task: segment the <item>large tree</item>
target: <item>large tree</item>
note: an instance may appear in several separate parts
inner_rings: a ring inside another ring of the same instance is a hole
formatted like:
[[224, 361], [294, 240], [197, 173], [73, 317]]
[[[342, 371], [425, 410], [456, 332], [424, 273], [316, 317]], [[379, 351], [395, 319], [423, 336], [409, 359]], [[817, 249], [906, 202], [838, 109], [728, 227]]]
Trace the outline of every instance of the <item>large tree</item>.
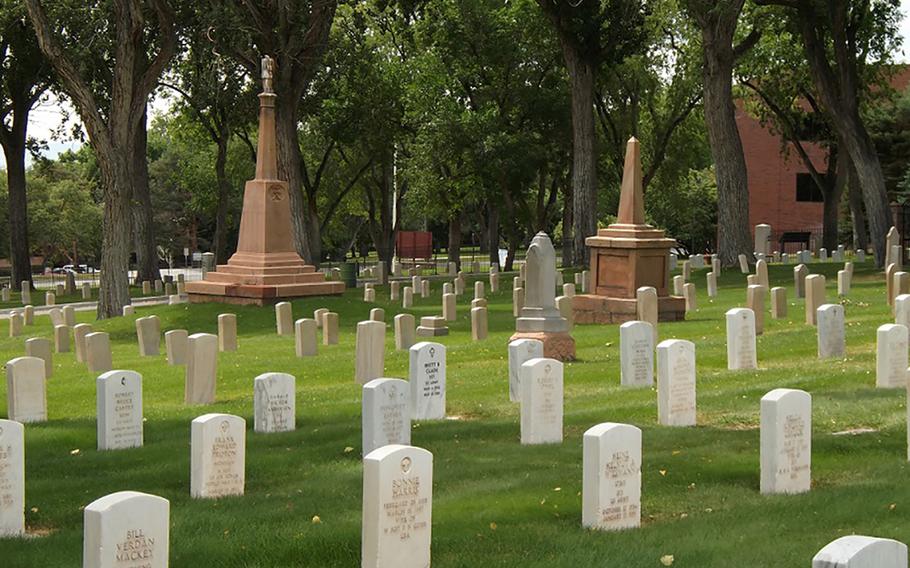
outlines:
[[6, 3], [0, 10], [0, 141], [5, 155], [8, 193], [11, 276], [11, 286], [18, 291], [23, 281], [31, 282], [31, 254], [29, 239], [25, 156], [26, 158], [28, 120], [30, 111], [50, 85], [50, 67], [40, 50], [33, 29], [27, 19], [24, 7], [18, 3]]
[[749, 197], [747, 171], [742, 142], [736, 122], [733, 94], [733, 70], [738, 59], [752, 46], [759, 36], [754, 30], [739, 44], [734, 43], [745, 0], [682, 0], [683, 5], [701, 32], [703, 57], [702, 65], [704, 96], [704, 113], [715, 170], [718, 199], [718, 251], [723, 265], [730, 266], [736, 264], [739, 254], [751, 255], [754, 251], [749, 225]]
[[559, 39], [570, 80], [573, 134], [573, 155], [572, 180], [575, 256], [575, 264], [587, 264], [589, 254], [584, 240], [597, 232], [598, 192], [596, 135], [594, 113], [595, 99], [595, 79], [601, 67], [615, 65], [639, 48], [644, 35], [643, 25], [648, 3], [637, 0], [598, 0], [590, 1], [564, 0], [537, 0], [551, 21]]
[[882, 266], [885, 257], [886, 235], [892, 223], [886, 186], [878, 154], [861, 115], [864, 89], [863, 70], [866, 63], [876, 57], [887, 58], [894, 43], [900, 4], [897, 0], [754, 0], [757, 5], [773, 5], [783, 7], [794, 29], [801, 39], [805, 56], [820, 100], [826, 109], [841, 141], [852, 161], [863, 195], [871, 238], [877, 265]]
[[301, 120], [302, 101], [312, 80], [321, 67], [321, 58], [326, 49], [330, 31], [338, 4], [337, 0], [248, 0], [242, 3], [223, 0], [211, 0], [214, 29], [212, 36], [216, 41], [219, 50], [236, 58], [253, 76], [259, 77], [261, 56], [267, 54], [275, 58], [274, 90], [277, 95], [275, 110], [279, 168], [279, 175], [288, 182], [295, 244], [299, 254], [309, 263], [318, 264], [322, 256], [318, 217], [307, 208], [302, 191], [304, 184], [304, 165], [298, 138], [298, 125]]
[[[169, 0], [115, 0], [111, 2], [55, 1], [49, 11], [43, 0], [26, 0], [29, 16], [35, 28], [40, 47], [56, 72], [62, 87], [74, 104], [84, 125], [100, 168], [104, 193], [103, 237], [98, 318], [120, 316], [123, 306], [129, 303], [128, 279], [129, 257], [133, 216], [134, 153], [141, 123], [145, 120], [148, 97], [157, 84], [160, 75], [176, 50], [175, 15]], [[91, 46], [93, 57], [71, 49], [75, 45]]]

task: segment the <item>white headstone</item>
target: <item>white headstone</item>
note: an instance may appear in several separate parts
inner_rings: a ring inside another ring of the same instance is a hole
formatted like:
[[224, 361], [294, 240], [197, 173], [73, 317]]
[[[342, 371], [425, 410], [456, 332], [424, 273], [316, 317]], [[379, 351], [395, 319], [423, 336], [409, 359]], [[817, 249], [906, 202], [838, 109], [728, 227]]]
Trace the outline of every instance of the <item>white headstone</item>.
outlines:
[[218, 315], [218, 342], [219, 350], [223, 352], [231, 352], [238, 350], [237, 329], [237, 314], [229, 313]]
[[641, 491], [642, 437], [640, 429], [627, 424], [603, 423], [586, 430], [583, 439], [583, 499], [582, 522], [584, 527], [602, 530], [618, 530], [639, 527], [641, 515]]
[[85, 337], [92, 332], [92, 326], [89, 324], [77, 324], [73, 329], [74, 342], [76, 359], [79, 362], [87, 362], [87, 354]]
[[185, 378], [185, 404], [211, 404], [215, 402], [218, 350], [218, 337], [212, 334], [199, 333], [188, 336]]
[[761, 494], [806, 492], [810, 489], [811, 439], [812, 428], [811, 411], [811, 396], [805, 391], [779, 388], [771, 391], [761, 399], [760, 426], [761, 472]]
[[143, 443], [143, 413], [142, 376], [134, 371], [122, 370], [114, 370], [103, 374], [96, 379], [97, 445], [98, 451], [142, 447]]
[[53, 374], [53, 358], [51, 344], [49, 340], [45, 338], [31, 338], [25, 341], [25, 352], [26, 356], [39, 358], [43, 360], [45, 364], [45, 378], [51, 378]]
[[728, 370], [757, 369], [756, 333], [754, 312], [747, 308], [735, 308], [726, 312], [727, 360]]
[[284, 373], [264, 373], [254, 378], [254, 431], [260, 433], [286, 432], [295, 430], [296, 424], [296, 403], [295, 376]]
[[522, 445], [561, 443], [563, 438], [563, 365], [559, 360], [544, 358], [535, 358], [521, 364], [521, 441]]
[[509, 378], [509, 397], [511, 402], [519, 402], [521, 396], [520, 381], [521, 375], [520, 370], [523, 363], [532, 359], [544, 357], [544, 346], [543, 342], [535, 339], [519, 339], [509, 343], [508, 348]]
[[45, 364], [42, 359], [34, 357], [19, 357], [7, 362], [7, 415], [10, 420], [23, 423], [38, 422], [43, 422], [47, 420]]
[[400, 379], [379, 378], [368, 382], [363, 388], [362, 413], [362, 450], [365, 455], [380, 447], [392, 444], [409, 445], [411, 440], [411, 417], [409, 387], [408, 382]]
[[280, 302], [275, 305], [276, 323], [276, 330], [278, 335], [290, 335], [294, 333], [294, 327], [292, 309], [291, 303], [287, 302]]
[[174, 366], [186, 364], [188, 344], [188, 332], [185, 330], [171, 330], [165, 333], [165, 341], [168, 364]]
[[361, 568], [428, 568], [430, 564], [432, 513], [433, 455], [428, 451], [417, 447], [393, 444], [378, 448], [365, 456], [363, 462], [362, 549]]
[[707, 287], [707, 294], [709, 298], [716, 298], [718, 294], [717, 279], [716, 275], [713, 271], [707, 273], [706, 277]]
[[817, 333], [818, 355], [819, 359], [832, 358], [839, 358], [845, 356], [845, 319], [843, 306], [839, 304], [826, 304], [819, 307], [817, 313]]
[[414, 314], [397, 314], [394, 318], [395, 346], [397, 350], [408, 350], [415, 343], [415, 332], [416, 324]]
[[109, 333], [103, 332], [93, 332], [85, 335], [85, 342], [86, 362], [89, 371], [96, 374], [105, 373], [113, 368]]
[[83, 568], [167, 568], [169, 564], [169, 501], [161, 497], [132, 491], [122, 491], [105, 496], [84, 507]]
[[191, 497], [196, 498], [215, 498], [231, 495], [240, 495], [244, 494], [245, 474], [245, 444], [246, 424], [244, 418], [226, 414], [206, 414], [193, 420], [191, 424]]
[[659, 305], [658, 301], [657, 290], [653, 287], [639, 287], [636, 292], [636, 303], [637, 319], [640, 321], [645, 321], [651, 324], [654, 334], [654, 342], [657, 343], [658, 333], [657, 328], [659, 320]]
[[0, 538], [22, 536], [25, 532], [25, 474], [24, 451], [24, 428], [21, 423], [11, 420], [0, 419]]
[[813, 557], [812, 568], [908, 568], [908, 553], [907, 546], [903, 543], [895, 540], [855, 535], [850, 535], [839, 538], [825, 546]]
[[303, 318], [297, 320], [294, 325], [295, 333], [295, 351], [297, 357], [303, 357], [316, 356], [318, 351], [317, 327], [315, 319]]
[[151, 356], [158, 356], [160, 353], [160, 320], [155, 316], [136, 318], [135, 324], [139, 348], [139, 354], [144, 357]]
[[380, 378], [384, 372], [385, 350], [385, 323], [376, 321], [365, 321], [357, 323], [355, 351], [355, 381], [362, 385], [376, 378]]
[[667, 426], [694, 426], [696, 422], [696, 380], [695, 347], [692, 342], [684, 340], [665, 340], [657, 346], [658, 390], [658, 410], [659, 424]]
[[879, 327], [877, 331], [876, 384], [877, 388], [907, 388], [908, 372], [908, 328], [899, 324], [886, 324]]
[[409, 372], [411, 411], [411, 417], [415, 420], [432, 420], [445, 418], [446, 400], [446, 349], [444, 345], [432, 342], [421, 342], [412, 346], [409, 351]]
[[620, 341], [621, 385], [628, 387], [649, 387], [653, 385], [654, 349], [654, 333], [650, 323], [641, 321], [626, 322], [620, 326]]

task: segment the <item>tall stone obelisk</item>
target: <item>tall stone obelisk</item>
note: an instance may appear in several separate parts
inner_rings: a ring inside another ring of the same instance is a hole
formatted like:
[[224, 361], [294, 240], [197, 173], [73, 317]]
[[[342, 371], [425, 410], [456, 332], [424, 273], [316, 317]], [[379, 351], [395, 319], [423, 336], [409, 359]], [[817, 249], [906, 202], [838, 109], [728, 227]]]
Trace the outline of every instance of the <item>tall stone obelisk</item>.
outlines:
[[637, 319], [636, 291], [641, 287], [654, 287], [658, 295], [659, 321], [683, 320], [685, 316], [685, 299], [668, 294], [669, 272], [668, 261], [670, 249], [677, 243], [672, 239], [666, 238], [664, 231], [646, 224], [645, 215], [639, 140], [631, 138], [627, 145], [617, 222], [585, 240], [590, 250], [590, 270], [594, 280], [592, 293], [573, 297], [573, 310], [576, 324], [593, 323], [621, 323]]
[[297, 253], [294, 245], [288, 184], [278, 178], [275, 108], [276, 95], [271, 87], [275, 61], [267, 56], [262, 59], [263, 92], [259, 94], [260, 103], [258, 148], [255, 179], [246, 182], [237, 250], [226, 265], [219, 265], [215, 271], [208, 272], [203, 281], [187, 283], [186, 289], [191, 302], [217, 302], [261, 305], [295, 297], [344, 293], [344, 283], [329, 281], [311, 265], [307, 265]]

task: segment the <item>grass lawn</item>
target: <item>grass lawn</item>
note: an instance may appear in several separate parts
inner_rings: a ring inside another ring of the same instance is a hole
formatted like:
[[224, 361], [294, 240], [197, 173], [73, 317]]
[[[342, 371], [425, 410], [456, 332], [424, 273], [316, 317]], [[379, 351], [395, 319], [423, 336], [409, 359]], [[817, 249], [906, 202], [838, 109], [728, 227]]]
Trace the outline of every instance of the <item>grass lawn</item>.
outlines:
[[[675, 567], [808, 567], [811, 557], [829, 541], [852, 532], [910, 542], [910, 514], [904, 390], [875, 390], [875, 328], [893, 320], [886, 302], [883, 277], [869, 264], [858, 265], [846, 309], [847, 359], [818, 362], [815, 329], [804, 324], [803, 300], [793, 299], [792, 266], [771, 266], [772, 284], [788, 287], [789, 318], [765, 321], [765, 334], [758, 339], [759, 372], [727, 372], [723, 312], [745, 303], [745, 276], [728, 269], [720, 279], [720, 297], [712, 301], [705, 296], [705, 270], [695, 271], [699, 309], [685, 322], [661, 324], [660, 339], [684, 338], [697, 345], [698, 427], [672, 428], [657, 426], [656, 391], [620, 389], [618, 326], [576, 326], [578, 360], [565, 367], [565, 440], [561, 445], [522, 447], [519, 443], [519, 405], [508, 402], [507, 341], [512, 332], [511, 289], [490, 297], [490, 339], [476, 344], [470, 340], [469, 295], [460, 297], [458, 320], [441, 342], [448, 346], [448, 421], [415, 423], [411, 442], [434, 453], [433, 567], [661, 567], [660, 557], [673, 554]], [[237, 312], [241, 349], [220, 356], [216, 404], [200, 408], [183, 406], [183, 369], [167, 366], [165, 357], [139, 358], [132, 316], [94, 324], [111, 335], [115, 368], [137, 370], [144, 378], [145, 447], [101, 453], [95, 450], [95, 378], [69, 353], [55, 356], [55, 373], [48, 383], [49, 423], [26, 426], [26, 518], [31, 538], [0, 541], [0, 567], [82, 566], [82, 507], [106, 493], [135, 489], [171, 500], [171, 566], [271, 567], [276, 566], [350, 567], [359, 565], [361, 528], [360, 389], [354, 382], [354, 328], [374, 306], [385, 307], [389, 324], [401, 307], [389, 303], [387, 287], [378, 289], [379, 303], [363, 304], [360, 289], [341, 297], [293, 301], [294, 317], [312, 317], [313, 309], [326, 306], [341, 315], [341, 345], [323, 347], [316, 358], [296, 359], [293, 337], [277, 337], [272, 308], [184, 305], [137, 309], [136, 317], [157, 313], [165, 329], [216, 333], [218, 313]], [[642, 528], [618, 533], [589, 532], [581, 528], [582, 434], [591, 426], [606, 421], [630, 423], [643, 429]], [[805, 495], [765, 497], [759, 494], [759, 399], [776, 386], [804, 389], [813, 395], [813, 490]], [[233, 413], [248, 420], [246, 496], [213, 501], [189, 499], [190, 420], [207, 412]], [[297, 431], [263, 436], [252, 432], [253, 377], [272, 370], [297, 376]], [[21, 338], [0, 338], [0, 361], [23, 355], [27, 336], [52, 337], [49, 316], [40, 316]], [[387, 335], [386, 376], [407, 378], [408, 353], [395, 351], [391, 324]], [[414, 315], [441, 314], [441, 283], [434, 281], [432, 299], [415, 299]], [[829, 301], [835, 298], [836, 264], [811, 264], [811, 272], [826, 274]], [[872, 433], [839, 436], [834, 433], [861, 428], [874, 429]], [[3, 382], [0, 415], [5, 416], [6, 396]], [[89, 322], [95, 314], [79, 312], [79, 322]]]

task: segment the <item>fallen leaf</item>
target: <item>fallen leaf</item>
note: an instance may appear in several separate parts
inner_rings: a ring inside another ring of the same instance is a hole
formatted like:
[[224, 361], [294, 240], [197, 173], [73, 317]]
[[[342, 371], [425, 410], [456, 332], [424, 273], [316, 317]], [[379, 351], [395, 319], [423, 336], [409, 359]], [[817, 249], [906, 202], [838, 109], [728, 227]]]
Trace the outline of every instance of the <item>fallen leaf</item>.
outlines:
[[349, 453], [353, 451], [355, 449], [352, 447], [348, 446], [344, 448], [344, 453]]
[[666, 566], [670, 566], [674, 563], [674, 559], [675, 560], [673, 555], [665, 555], [660, 558], [661, 565]]
[[70, 451], [70, 455], [79, 455], [80, 453], [80, 449], [75, 449]]
[[321, 519], [318, 515], [314, 515], [312, 519], [312, 524], [320, 524], [322, 523]]
[[497, 525], [495, 522], [491, 522], [490, 525], [489, 524], [491, 530], [494, 531], [497, 529]]
[[666, 476], [667, 472], [667, 470], [661, 469], [659, 472], [661, 476]]

